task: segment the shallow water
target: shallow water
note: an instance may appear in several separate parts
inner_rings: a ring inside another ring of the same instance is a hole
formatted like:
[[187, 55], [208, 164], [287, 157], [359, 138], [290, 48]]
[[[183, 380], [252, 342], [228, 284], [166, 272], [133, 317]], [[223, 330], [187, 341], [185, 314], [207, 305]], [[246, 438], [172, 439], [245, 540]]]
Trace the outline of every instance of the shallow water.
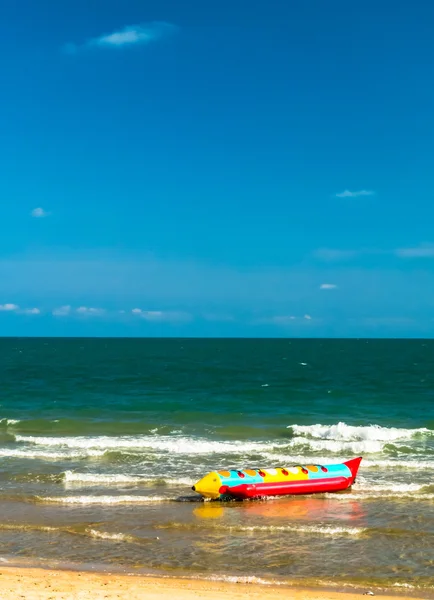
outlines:
[[[434, 341], [144, 340], [26, 340], [0, 339], [0, 544], [2, 561], [50, 565], [96, 565], [102, 569], [211, 577], [258, 578], [263, 581], [373, 585], [423, 588], [428, 595], [434, 588]], [[191, 485], [210, 469], [340, 462], [358, 454], [364, 457], [353, 493], [234, 503], [203, 503], [191, 492]]]

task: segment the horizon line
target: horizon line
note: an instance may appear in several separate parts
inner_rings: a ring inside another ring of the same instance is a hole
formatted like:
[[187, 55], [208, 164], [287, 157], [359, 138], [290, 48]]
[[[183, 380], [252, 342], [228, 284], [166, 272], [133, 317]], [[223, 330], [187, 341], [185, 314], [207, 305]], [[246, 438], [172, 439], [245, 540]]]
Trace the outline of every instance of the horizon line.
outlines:
[[49, 339], [78, 340], [97, 340], [101, 339], [108, 340], [176, 340], [241, 340], [260, 341], [265, 340], [269, 341], [286, 340], [309, 341], [374, 341], [378, 340], [385, 341], [434, 341], [434, 334], [432, 337], [416, 336], [348, 336], [325, 337], [321, 336], [254, 336], [186, 336], [137, 336], [89, 335], [69, 335], [65, 336], [59, 335], [28, 335], [24, 336], [16, 335], [0, 335], [0, 340], [45, 340]]

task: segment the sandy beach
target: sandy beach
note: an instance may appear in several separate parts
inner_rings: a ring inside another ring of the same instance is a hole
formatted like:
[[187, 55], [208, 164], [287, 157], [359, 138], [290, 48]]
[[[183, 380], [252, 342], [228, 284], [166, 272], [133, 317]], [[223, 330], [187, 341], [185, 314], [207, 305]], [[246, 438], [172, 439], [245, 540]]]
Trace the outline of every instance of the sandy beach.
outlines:
[[[235, 600], [245, 598], [268, 600], [280, 600], [284, 598], [292, 598], [296, 600], [354, 600], [362, 596], [364, 592], [350, 593], [322, 590], [297, 589], [274, 586], [260, 586], [252, 584], [237, 584], [221, 582], [173, 579], [150, 578], [146, 577], [39, 569], [13, 568], [0, 569], [0, 597], [4, 600], [15, 600], [22, 598], [29, 600], [82, 600], [86, 599], [99, 600], [123, 599], [134, 600], [152, 599], [171, 600], [175, 597], [179, 600], [195, 600], [199, 598], [210, 600], [225, 600], [229, 597]], [[384, 600], [391, 600], [395, 597], [375, 593]], [[402, 600], [406, 597], [399, 595]]]

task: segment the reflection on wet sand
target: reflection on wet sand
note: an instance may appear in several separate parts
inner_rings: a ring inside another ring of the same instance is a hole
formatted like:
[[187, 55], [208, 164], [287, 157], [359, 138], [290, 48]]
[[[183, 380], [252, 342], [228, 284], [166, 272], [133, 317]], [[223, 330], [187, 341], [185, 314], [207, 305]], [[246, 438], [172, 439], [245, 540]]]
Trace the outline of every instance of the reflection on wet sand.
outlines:
[[323, 498], [304, 497], [283, 500], [251, 501], [224, 504], [220, 502], [206, 502], [194, 508], [193, 513], [198, 519], [220, 519], [233, 514], [234, 509], [241, 520], [249, 516], [297, 520], [316, 521], [329, 519], [334, 520], [359, 521], [365, 517], [365, 511], [359, 501], [355, 500], [342, 503], [328, 500]]

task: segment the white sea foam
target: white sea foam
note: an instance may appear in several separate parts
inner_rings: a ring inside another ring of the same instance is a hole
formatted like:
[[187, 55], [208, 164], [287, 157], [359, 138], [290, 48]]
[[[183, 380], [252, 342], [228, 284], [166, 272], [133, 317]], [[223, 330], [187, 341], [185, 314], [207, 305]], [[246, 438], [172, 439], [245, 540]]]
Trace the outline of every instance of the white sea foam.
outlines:
[[1, 420], [0, 418], [0, 423], [1, 425], [5, 425], [6, 427], [11, 426], [12, 426], [21, 422], [20, 420], [14, 419], [2, 418]]
[[70, 483], [80, 485], [109, 485], [157, 483], [160, 482], [169, 485], [192, 485], [195, 480], [188, 478], [172, 478], [168, 479], [147, 477], [143, 475], [110, 474], [96, 473], [84, 473], [69, 471], [65, 471], [63, 478], [64, 482], [68, 484]]
[[94, 456], [96, 457], [101, 456], [105, 453], [101, 451], [82, 452], [72, 451], [65, 448], [63, 451], [48, 451], [41, 448], [0, 448], [0, 457], [5, 458], [39, 459], [51, 461], [56, 461], [66, 459], [84, 458], [87, 456]]
[[44, 497], [39, 497], [35, 498], [40, 502], [47, 503], [69, 504], [86, 505], [101, 504], [105, 505], [126, 504], [142, 504], [164, 502], [172, 501], [176, 499], [160, 496], [146, 496], [124, 495], [114, 496], [103, 495], [99, 496], [66, 496]]
[[137, 542], [136, 538], [130, 535], [121, 533], [112, 533], [99, 531], [95, 529], [86, 529], [85, 533], [91, 537], [97, 539], [113, 541], [118, 542]]
[[[263, 525], [253, 525], [240, 528], [244, 531], [260, 532], [273, 531], [312, 534], [330, 536], [357, 536], [363, 534], [366, 530], [366, 528], [354, 527], [345, 527], [330, 525], [293, 526], [289, 525], [269, 525], [271, 526]], [[236, 531], [237, 527], [228, 527], [229, 530], [234, 529]]]
[[200, 576], [192, 577], [195, 579], [209, 581], [233, 583], [269, 585], [284, 585], [284, 583], [282, 582], [271, 580], [267, 580], [260, 578], [256, 576], [235, 576], [215, 575], [207, 576]]
[[[270, 450], [262, 452], [263, 459], [269, 464], [287, 466], [294, 464], [338, 464], [342, 463], [342, 454], [338, 456], [312, 455], [307, 453], [300, 454], [284, 453], [281, 448], [276, 451]], [[434, 460], [425, 460], [420, 456], [414, 456], [413, 459], [408, 459], [402, 460], [399, 458], [363, 458], [361, 465], [362, 470], [373, 469], [377, 470], [382, 468], [404, 470], [434, 470]]]
[[409, 454], [418, 454], [422, 456], [425, 452], [424, 445], [434, 443], [434, 432], [426, 428], [411, 429], [388, 427], [384, 427], [374, 424], [366, 426], [353, 426], [340, 422], [333, 425], [316, 424], [312, 425], [292, 425], [288, 426], [294, 436], [289, 442], [289, 448], [295, 448], [300, 447], [300, 451], [324, 452], [332, 454], [379, 454], [386, 452], [400, 451]]
[[314, 451], [324, 451], [337, 454], [348, 453], [356, 454], [379, 453], [383, 450], [384, 442], [367, 440], [363, 441], [345, 441], [325, 439], [312, 439], [305, 437], [294, 437], [289, 444], [290, 447], [295, 447], [302, 446]]
[[65, 483], [92, 484], [126, 484], [130, 483], [133, 484], [142, 482], [144, 478], [136, 476], [132, 476], [121, 474], [84, 473], [70, 471], [66, 471], [63, 475], [63, 479]]
[[[182, 435], [86, 436], [47, 436], [15, 435], [16, 444], [8, 444], [0, 448], [0, 457], [51, 461], [97, 459], [106, 458], [106, 453], [114, 452], [136, 455], [143, 473], [135, 474], [128, 471], [118, 474], [64, 472], [64, 482], [68, 485], [116, 485], [163, 481], [169, 485], [191, 485], [194, 481], [188, 477], [171, 478], [169, 474], [172, 470], [179, 476], [186, 474], [196, 478], [204, 471], [227, 466], [271, 468], [296, 464], [337, 464], [353, 455], [360, 455], [364, 457], [361, 468], [364, 472], [369, 469], [434, 470], [434, 461], [431, 454], [423, 454], [426, 447], [434, 446], [434, 433], [426, 428], [414, 429], [387, 428], [376, 425], [357, 427], [339, 423], [331, 426], [318, 424], [309, 426], [291, 425], [294, 438], [260, 441], [212, 440]], [[201, 460], [192, 461], [190, 455], [197, 455]], [[406, 454], [397, 452], [401, 446]], [[388, 444], [393, 444], [394, 448], [384, 448]], [[150, 469], [149, 461], [152, 457], [154, 461]], [[410, 448], [403, 448], [403, 443]]]
[[420, 457], [415, 457], [414, 460], [387, 459], [383, 460], [367, 459], [363, 461], [364, 468], [376, 468], [401, 469], [434, 470], [434, 461], [426, 460], [420, 460]]
[[[349, 527], [339, 526], [332, 524], [302, 525], [291, 524], [283, 525], [276, 525], [272, 524], [266, 525], [245, 525], [241, 524], [235, 525], [230, 525], [219, 523], [211, 523], [205, 524], [194, 526], [201, 529], [213, 529], [226, 532], [252, 532], [256, 533], [265, 532], [277, 532], [298, 533], [331, 536], [355, 536], [363, 534], [368, 529], [361, 527]], [[183, 529], [187, 530], [191, 529], [191, 524], [182, 522], [180, 523], [172, 523], [160, 525], [158, 529]]]
[[409, 499], [417, 501], [428, 501], [430, 502], [434, 500], [434, 493], [421, 493], [410, 491], [387, 490], [380, 491], [373, 490], [363, 491], [354, 490], [349, 494], [327, 494], [328, 498], [340, 501], [350, 501], [368, 499]]
[[384, 427], [374, 424], [367, 426], [351, 426], [342, 422], [332, 425], [315, 424], [306, 426], [297, 424], [287, 426], [297, 435], [317, 439], [325, 440], [344, 441], [369, 441], [388, 442], [410, 440], [419, 435], [434, 437], [434, 432], [426, 428], [411, 429], [387, 427]]
[[428, 486], [426, 484], [406, 483], [398, 483], [378, 484], [374, 482], [366, 482], [368, 481], [361, 482], [359, 477], [358, 482], [357, 490], [360, 490], [362, 492], [393, 492], [399, 494], [399, 493], [418, 492], [422, 490]]
[[16, 435], [16, 442], [48, 447], [58, 447], [72, 449], [81, 449], [87, 451], [120, 451], [124, 450], [135, 451], [145, 451], [143, 450], [166, 452], [174, 454], [215, 454], [259, 452], [274, 446], [284, 447], [288, 442], [270, 443], [262, 442], [228, 441], [218, 441], [199, 438], [160, 436], [121, 436], [117, 437], [101, 436], [86, 437], [88, 436], [64, 437], [26, 436]]

